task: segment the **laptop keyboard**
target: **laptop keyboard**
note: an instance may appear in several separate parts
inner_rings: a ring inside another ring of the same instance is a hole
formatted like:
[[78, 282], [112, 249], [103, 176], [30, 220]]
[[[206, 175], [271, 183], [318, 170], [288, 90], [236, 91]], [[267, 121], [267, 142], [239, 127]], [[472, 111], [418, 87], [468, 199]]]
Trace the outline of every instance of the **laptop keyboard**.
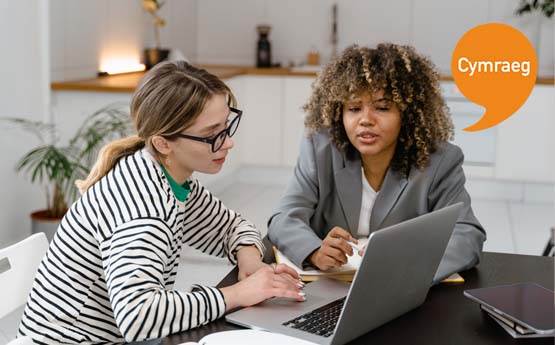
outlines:
[[342, 310], [346, 297], [334, 301], [319, 308], [304, 314], [291, 320], [284, 322], [282, 325], [311, 333], [325, 337], [328, 337], [332, 335]]

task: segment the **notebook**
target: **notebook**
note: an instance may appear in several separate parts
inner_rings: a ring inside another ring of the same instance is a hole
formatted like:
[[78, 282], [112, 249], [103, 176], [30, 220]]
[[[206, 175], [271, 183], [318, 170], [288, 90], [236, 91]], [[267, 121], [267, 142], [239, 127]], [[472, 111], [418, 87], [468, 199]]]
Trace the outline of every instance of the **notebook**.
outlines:
[[[327, 270], [309, 269], [303, 269], [294, 264], [280, 251], [274, 246], [273, 249], [276, 263], [283, 263], [293, 268], [298, 273], [302, 280], [306, 282], [310, 281], [314, 281], [322, 277], [331, 278], [344, 281], [352, 281], [353, 278], [356, 271], [360, 266], [362, 258], [358, 253], [354, 252], [352, 256], [347, 255], [348, 263], [340, 267]], [[360, 239], [358, 244], [361, 248], [366, 243], [368, 239]]]

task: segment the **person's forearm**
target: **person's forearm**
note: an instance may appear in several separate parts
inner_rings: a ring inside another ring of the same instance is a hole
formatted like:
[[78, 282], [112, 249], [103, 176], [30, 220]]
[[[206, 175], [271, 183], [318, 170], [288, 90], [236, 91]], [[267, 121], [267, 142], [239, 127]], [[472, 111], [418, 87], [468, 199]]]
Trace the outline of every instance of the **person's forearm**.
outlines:
[[233, 285], [232, 286], [224, 287], [225, 288], [220, 288], [220, 290], [224, 296], [224, 298], [226, 306], [226, 312], [227, 312], [237, 307], [240, 307], [241, 305], [239, 302], [239, 298], [236, 292], [236, 287], [237, 286]]
[[253, 261], [261, 261], [262, 257], [258, 249], [254, 246], [245, 246], [238, 250], [237, 255], [237, 262], [240, 267], [242, 264], [247, 263]]

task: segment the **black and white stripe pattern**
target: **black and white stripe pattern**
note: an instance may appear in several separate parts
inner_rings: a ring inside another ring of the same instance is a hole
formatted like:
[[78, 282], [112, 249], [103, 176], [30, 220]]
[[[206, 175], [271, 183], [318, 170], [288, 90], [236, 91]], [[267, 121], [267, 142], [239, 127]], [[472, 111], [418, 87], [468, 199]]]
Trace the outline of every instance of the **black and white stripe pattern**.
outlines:
[[146, 150], [141, 151], [120, 160], [115, 168], [88, 190], [70, 209], [62, 221], [46, 255], [41, 263], [20, 324], [19, 335], [30, 335], [35, 342], [47, 344], [70, 343], [102, 344], [158, 338], [205, 324], [222, 316], [226, 308], [222, 293], [217, 288], [195, 285], [192, 292], [172, 291], [176, 276], [181, 248], [183, 243], [209, 254], [222, 257], [227, 256], [232, 263], [236, 262], [235, 253], [241, 246], [254, 245], [263, 253], [260, 235], [253, 225], [225, 206], [193, 178], [190, 183], [191, 191], [186, 202], [179, 202], [175, 197], [160, 167]]

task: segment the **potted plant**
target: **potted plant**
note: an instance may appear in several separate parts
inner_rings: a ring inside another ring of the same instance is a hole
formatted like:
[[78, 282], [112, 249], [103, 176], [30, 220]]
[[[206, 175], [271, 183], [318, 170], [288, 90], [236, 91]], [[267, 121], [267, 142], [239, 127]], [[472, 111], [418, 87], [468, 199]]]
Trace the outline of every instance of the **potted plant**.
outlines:
[[52, 239], [58, 226], [68, 207], [77, 197], [78, 191], [75, 185], [76, 180], [86, 177], [95, 160], [101, 146], [110, 140], [127, 135], [132, 132], [132, 122], [127, 111], [123, 109], [123, 104], [111, 104], [86, 117], [84, 121], [75, 134], [66, 145], [60, 145], [56, 126], [52, 124], [18, 118], [4, 118], [4, 120], [32, 133], [39, 139], [39, 144], [24, 155], [18, 162], [16, 166], [16, 171], [29, 174], [32, 183], [40, 183], [45, 187], [47, 203], [46, 209], [31, 213], [32, 225], [32, 232], [45, 232], [48, 239]]
[[546, 18], [549, 19], [553, 16], [554, 10], [554, 0], [520, 0], [519, 4], [514, 13], [518, 16], [524, 17], [519, 26], [521, 30], [528, 36], [533, 46], [537, 56], [540, 56], [540, 41], [542, 26], [545, 22]]
[[542, 0], [544, 1], [536, 0], [521, 0], [519, 5], [515, 12], [518, 15], [522, 15], [526, 13], [535, 11], [540, 10], [548, 19], [552, 16], [554, 12], [554, 0]]
[[162, 6], [166, 3], [158, 0], [143, 0], [142, 4], [144, 9], [151, 15], [154, 29], [155, 44], [156, 44], [155, 48], [146, 48], [144, 51], [144, 61], [147, 70], [151, 68], [158, 63], [164, 60], [168, 57], [169, 53], [169, 49], [161, 49], [160, 28], [165, 25], [165, 20], [158, 15], [158, 11], [162, 8]]

